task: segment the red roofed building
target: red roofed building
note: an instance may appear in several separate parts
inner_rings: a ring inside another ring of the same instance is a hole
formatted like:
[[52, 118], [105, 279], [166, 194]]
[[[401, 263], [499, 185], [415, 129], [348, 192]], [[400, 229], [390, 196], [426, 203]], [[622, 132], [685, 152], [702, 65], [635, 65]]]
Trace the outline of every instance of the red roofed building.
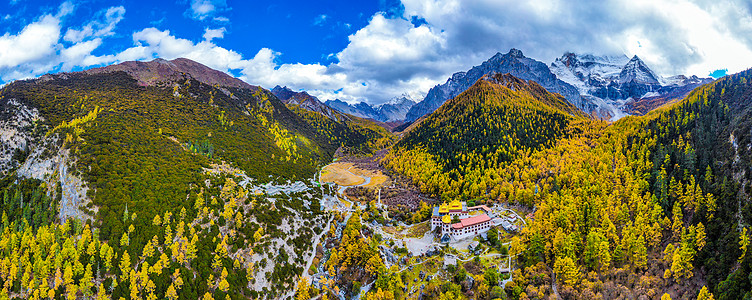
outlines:
[[[495, 224], [489, 215], [493, 211], [485, 205], [480, 205], [471, 207], [467, 207], [465, 203], [455, 200], [449, 203], [444, 203], [434, 208], [431, 221], [431, 229], [434, 230], [440, 229], [440, 240], [443, 242], [448, 242], [453, 239], [455, 241], [480, 234], [489, 230]], [[452, 218], [458, 217], [460, 222], [452, 224]], [[482, 213], [471, 217], [470, 214], [475, 211]]]
[[474, 236], [487, 231], [493, 226], [493, 222], [491, 222], [491, 218], [485, 214], [484, 214], [462, 219], [457, 223], [451, 225], [451, 229], [447, 230], [446, 226], [442, 235], [449, 235], [456, 240], [462, 239], [467, 237]]

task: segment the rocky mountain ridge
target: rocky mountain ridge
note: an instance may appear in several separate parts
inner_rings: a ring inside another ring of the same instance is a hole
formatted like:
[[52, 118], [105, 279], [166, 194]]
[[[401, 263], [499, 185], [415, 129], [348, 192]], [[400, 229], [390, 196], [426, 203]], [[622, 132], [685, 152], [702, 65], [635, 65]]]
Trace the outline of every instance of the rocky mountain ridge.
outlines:
[[371, 119], [382, 122], [390, 122], [401, 121], [405, 119], [408, 112], [416, 103], [414, 99], [409, 94], [405, 93], [382, 104], [373, 106], [365, 102], [361, 102], [356, 104], [351, 104], [338, 99], [332, 100], [327, 100], [325, 103], [326, 105], [342, 112], [363, 118]]
[[137, 80], [140, 85], [155, 85], [160, 82], [173, 81], [184, 79], [187, 75], [196, 80], [203, 83], [214, 86], [218, 86], [240, 88], [258, 88], [241, 80], [227, 74], [186, 58], [177, 58], [169, 61], [161, 58], [146, 62], [138, 61], [128, 61], [104, 67], [91, 69], [83, 72], [86, 74], [95, 74], [110, 73], [119, 71], [123, 71]]
[[414, 121], [424, 115], [431, 113], [443, 104], [447, 100], [455, 97], [470, 87], [479, 79], [485, 75], [495, 73], [507, 73], [524, 80], [534, 80], [550, 92], [557, 93], [563, 96], [574, 105], [586, 111], [590, 108], [587, 103], [583, 102], [577, 89], [569, 84], [557, 78], [545, 64], [539, 61], [525, 57], [521, 50], [512, 48], [507, 54], [498, 53], [480, 65], [476, 66], [465, 72], [456, 72], [444, 83], [431, 88], [425, 98], [410, 109], [406, 116], [406, 121]]
[[316, 97], [311, 95], [304, 91], [296, 92], [287, 87], [281, 87], [277, 85], [270, 91], [284, 103], [290, 105], [297, 105], [304, 109], [311, 111], [320, 113], [330, 118], [337, 120], [339, 119], [336, 112], [331, 108], [323, 103]]
[[616, 120], [624, 116], [632, 114], [640, 115], [672, 100], [681, 98], [697, 86], [713, 81], [708, 78], [689, 77], [678, 75], [664, 78], [658, 75], [653, 71], [636, 55], [630, 59], [626, 56], [599, 56], [591, 54], [579, 54], [568, 52], [550, 64], [551, 71], [564, 81], [576, 87], [584, 99], [594, 104], [594, 111], [588, 112], [605, 119]]
[[631, 59], [624, 55], [608, 56], [599, 56], [591, 54], [579, 54], [568, 52], [549, 65], [531, 58], [525, 57], [522, 51], [513, 48], [506, 54], [498, 53], [480, 65], [474, 67], [469, 70], [455, 73], [444, 83], [431, 88], [423, 100], [412, 107], [406, 115], [406, 121], [411, 122], [434, 111], [446, 101], [458, 95], [468, 88], [484, 75], [496, 73], [509, 73], [514, 76], [526, 80], [534, 80], [550, 92], [559, 93], [581, 110], [597, 118], [614, 121], [631, 114], [642, 114], [668, 102], [686, 96], [689, 91], [698, 86], [713, 81], [709, 78], [688, 77], [680, 75], [662, 78], [649, 68], [645, 62], [635, 55]]

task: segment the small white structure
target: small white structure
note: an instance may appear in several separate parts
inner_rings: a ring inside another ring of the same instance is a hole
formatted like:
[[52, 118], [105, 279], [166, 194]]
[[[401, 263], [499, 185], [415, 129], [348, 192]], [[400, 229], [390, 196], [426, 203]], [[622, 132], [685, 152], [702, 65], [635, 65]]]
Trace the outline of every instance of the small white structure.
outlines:
[[508, 220], [507, 219], [503, 219], [501, 222], [501, 226], [508, 232], [516, 232], [518, 228], [517, 227], [517, 226], [512, 223]]

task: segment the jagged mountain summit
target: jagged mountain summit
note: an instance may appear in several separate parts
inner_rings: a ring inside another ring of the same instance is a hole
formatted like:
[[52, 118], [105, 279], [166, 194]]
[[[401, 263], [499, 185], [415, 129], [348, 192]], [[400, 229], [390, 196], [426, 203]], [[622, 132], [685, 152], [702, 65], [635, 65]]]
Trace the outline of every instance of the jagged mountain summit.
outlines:
[[649, 85], [658, 85], [659, 83], [658, 78], [652, 70], [635, 54], [632, 59], [624, 65], [619, 75], [619, 84], [626, 84], [631, 83]]
[[472, 68], [466, 72], [458, 72], [454, 74], [444, 83], [431, 88], [424, 99], [410, 109], [406, 116], [406, 121], [412, 121], [432, 112], [442, 105], [447, 100], [455, 97], [470, 87], [479, 79], [485, 75], [495, 73], [508, 73], [523, 80], [533, 80], [551, 92], [560, 94], [573, 104], [587, 112], [588, 107], [581, 100], [580, 94], [575, 87], [559, 79], [551, 71], [545, 63], [526, 57], [519, 49], [511, 49], [507, 54], [498, 53], [480, 65]]
[[697, 86], [710, 82], [710, 78], [687, 77], [683, 75], [679, 75], [665, 78], [658, 75], [648, 67], [646, 63], [636, 56], [629, 58], [624, 55], [610, 56], [584, 55], [568, 52], [549, 65], [531, 58], [525, 57], [522, 51], [513, 48], [506, 54], [498, 53], [488, 60], [466, 72], [456, 72], [447, 81], [432, 88], [423, 100], [412, 107], [406, 116], [406, 121], [413, 121], [434, 111], [446, 101], [458, 95], [468, 88], [484, 75], [496, 73], [509, 73], [518, 78], [535, 81], [552, 93], [558, 93], [581, 110], [597, 118], [614, 121], [631, 114], [641, 115], [672, 100], [681, 98]]
[[300, 92], [293, 92], [290, 88], [277, 85], [271, 91], [273, 94], [286, 104], [291, 105], [299, 105], [300, 107], [311, 111], [320, 113], [332, 119], [338, 119], [335, 111], [331, 108], [323, 103], [316, 97], [311, 95], [304, 91]]
[[337, 99], [324, 101], [324, 104], [332, 108], [341, 112], [363, 118], [371, 119], [376, 120], [379, 118], [378, 113], [375, 108], [365, 102], [361, 102], [356, 104], [351, 104], [344, 101]]
[[630, 59], [626, 56], [600, 56], [589, 54], [579, 54], [568, 52], [550, 64], [550, 69], [560, 79], [576, 87], [585, 100], [593, 104], [592, 110], [587, 112], [605, 119], [616, 120], [624, 116], [632, 114], [641, 115], [671, 100], [681, 98], [697, 86], [710, 82], [710, 78], [687, 77], [683, 75], [679, 75], [665, 78], [659, 76], [653, 71], [636, 55]]
[[404, 120], [408, 111], [417, 103], [410, 94], [404, 92], [401, 96], [395, 97], [384, 103], [379, 105], [373, 106], [365, 102], [361, 102], [356, 104], [350, 104], [338, 99], [325, 101], [326, 105], [339, 111], [359, 117], [371, 119], [382, 122], [394, 122]]
[[408, 112], [416, 103], [416, 102], [411, 95], [407, 93], [403, 93], [401, 96], [395, 97], [385, 103], [375, 106], [378, 112], [383, 119], [379, 121], [390, 122], [404, 120]]
[[589, 94], [594, 86], [606, 86], [616, 78], [618, 79], [624, 66], [630, 61], [628, 57], [623, 55], [619, 56], [599, 56], [588, 54], [579, 56], [570, 52], [566, 52], [561, 58], [557, 58], [551, 65], [551, 70], [555, 74], [562, 80], [574, 86], [579, 90], [580, 94]]

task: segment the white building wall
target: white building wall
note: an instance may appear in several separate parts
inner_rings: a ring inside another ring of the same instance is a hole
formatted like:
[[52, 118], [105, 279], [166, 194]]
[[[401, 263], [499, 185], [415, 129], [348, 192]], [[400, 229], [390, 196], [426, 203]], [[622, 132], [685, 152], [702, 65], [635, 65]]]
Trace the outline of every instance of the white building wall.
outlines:
[[442, 235], [448, 233], [457, 240], [458, 240], [475, 236], [488, 231], [492, 226], [491, 220], [486, 222], [462, 228], [458, 230], [451, 228], [451, 225], [445, 226], [443, 230]]

